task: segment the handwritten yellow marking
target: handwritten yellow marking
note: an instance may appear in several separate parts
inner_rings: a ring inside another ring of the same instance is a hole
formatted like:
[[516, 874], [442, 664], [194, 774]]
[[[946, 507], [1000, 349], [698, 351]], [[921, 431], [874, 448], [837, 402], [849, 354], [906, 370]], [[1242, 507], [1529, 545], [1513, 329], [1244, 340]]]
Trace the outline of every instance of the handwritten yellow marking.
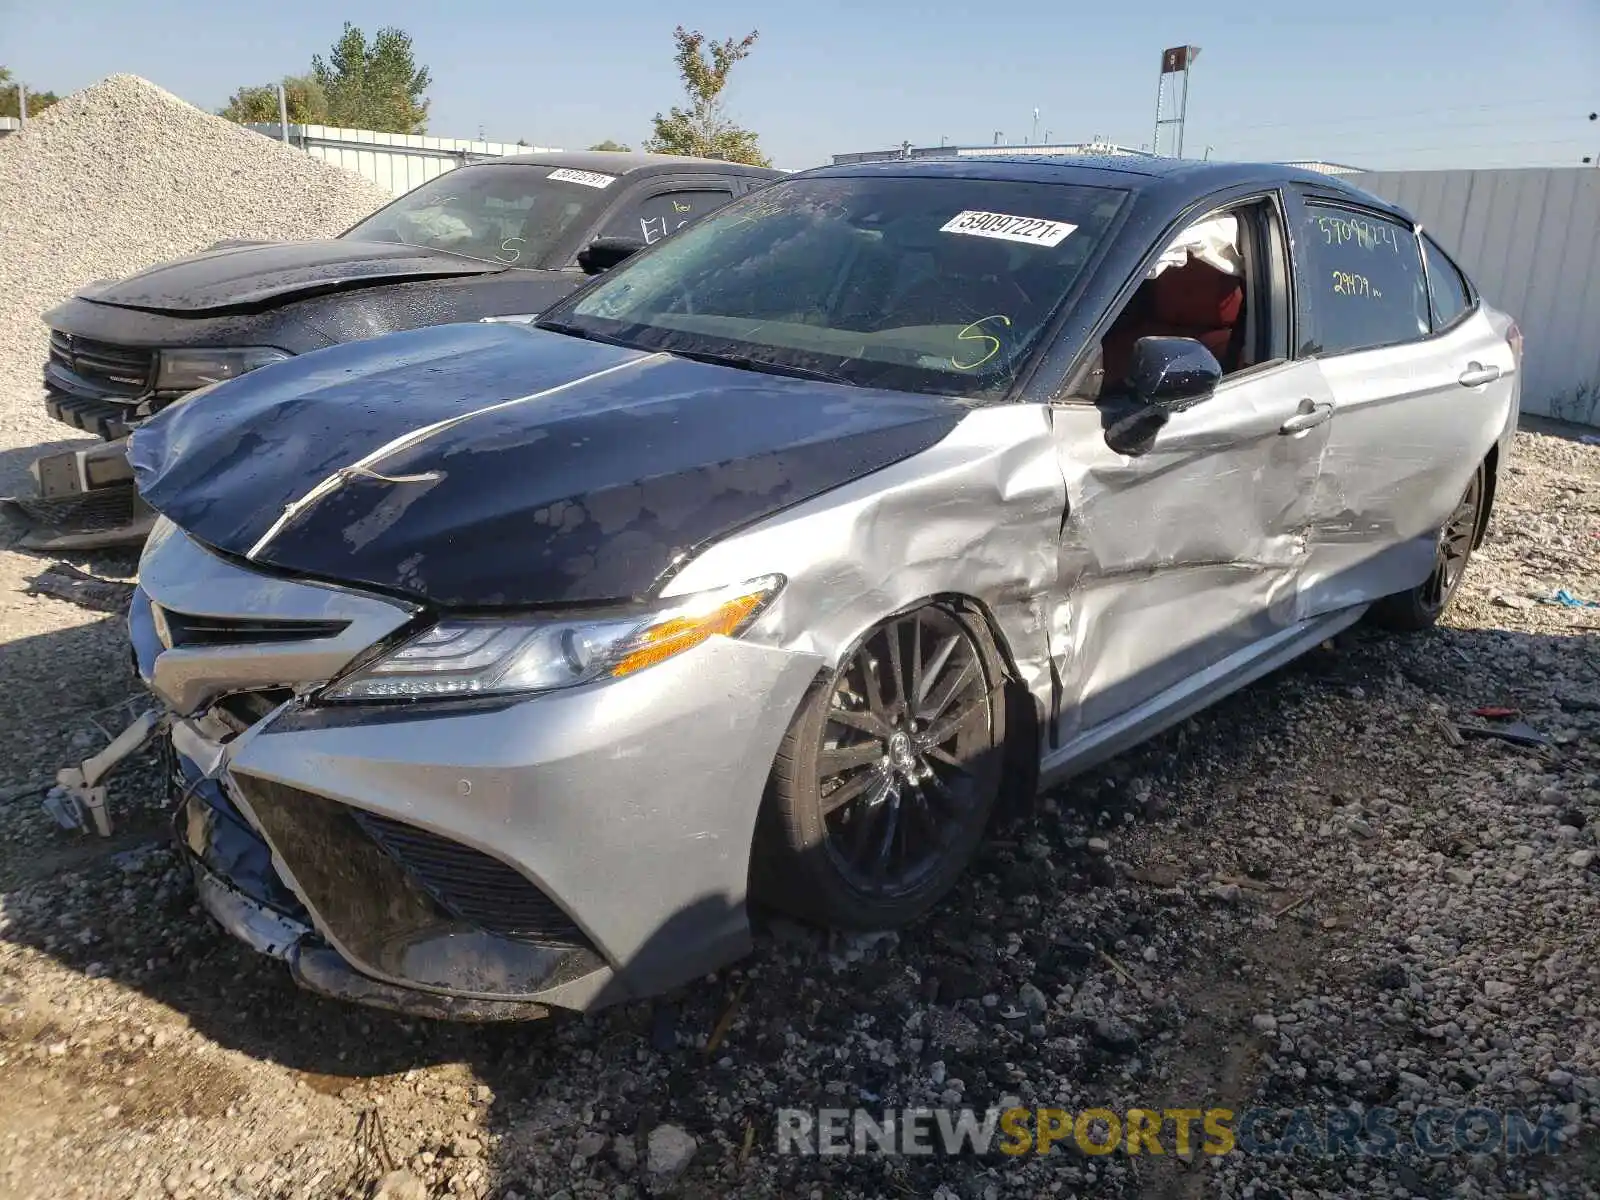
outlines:
[[1398, 254], [1400, 250], [1397, 228], [1382, 222], [1372, 222], [1356, 217], [1344, 217], [1327, 215], [1316, 217], [1318, 228], [1323, 235], [1327, 245], [1343, 245], [1352, 243], [1366, 250], [1375, 250], [1386, 245]]
[[972, 322], [958, 333], [957, 339], [961, 341], [977, 341], [989, 343], [989, 350], [973, 361], [964, 363], [957, 361], [953, 355], [950, 363], [957, 370], [972, 370], [991, 360], [1001, 349], [1001, 341], [992, 334], [982, 331], [979, 327], [990, 321], [999, 321], [1008, 328], [1012, 323], [1011, 319], [1003, 314], [994, 314]]
[[1331, 272], [1333, 284], [1333, 292], [1338, 295], [1354, 296], [1366, 298], [1381, 299], [1382, 294], [1366, 276], [1356, 273], [1335, 270]]

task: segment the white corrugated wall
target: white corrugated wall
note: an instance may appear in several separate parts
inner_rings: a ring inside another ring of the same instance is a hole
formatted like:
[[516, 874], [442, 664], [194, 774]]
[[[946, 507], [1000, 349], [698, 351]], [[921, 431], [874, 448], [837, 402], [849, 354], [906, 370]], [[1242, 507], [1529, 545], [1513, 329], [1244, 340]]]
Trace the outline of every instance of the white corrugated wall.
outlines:
[[1374, 172], [1347, 177], [1352, 183], [1404, 207], [1459, 261], [1492, 304], [1514, 315], [1525, 337], [1523, 410], [1600, 427], [1600, 170], [1589, 168], [1532, 169]]
[[[538, 152], [552, 148], [480, 140], [397, 134], [315, 125], [288, 125], [289, 143], [311, 154], [368, 178], [397, 196], [472, 159]], [[276, 122], [247, 126], [265, 136], [279, 139], [281, 127]]]

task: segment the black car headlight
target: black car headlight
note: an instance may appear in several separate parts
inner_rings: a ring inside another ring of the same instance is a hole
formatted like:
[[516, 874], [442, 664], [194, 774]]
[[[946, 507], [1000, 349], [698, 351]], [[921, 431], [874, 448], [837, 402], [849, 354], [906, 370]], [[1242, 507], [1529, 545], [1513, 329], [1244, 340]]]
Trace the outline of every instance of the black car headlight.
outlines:
[[355, 702], [497, 696], [541, 692], [630, 674], [671, 658], [716, 636], [735, 636], [747, 628], [783, 587], [784, 577], [773, 575], [678, 599], [644, 613], [576, 618], [534, 617], [445, 619], [333, 683], [321, 696], [324, 701]]
[[156, 385], [157, 390], [187, 390], [228, 380], [262, 367], [292, 357], [287, 352], [271, 347], [242, 347], [238, 348], [186, 348], [164, 349], [159, 352]]

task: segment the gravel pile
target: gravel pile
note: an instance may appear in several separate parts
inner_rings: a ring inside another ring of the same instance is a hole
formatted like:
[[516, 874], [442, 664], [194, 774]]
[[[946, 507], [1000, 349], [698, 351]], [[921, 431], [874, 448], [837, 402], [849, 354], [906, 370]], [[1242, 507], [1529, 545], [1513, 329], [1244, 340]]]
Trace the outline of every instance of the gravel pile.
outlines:
[[[101, 742], [129, 685], [110, 666], [126, 649], [118, 621], [18, 586], [45, 564], [0, 551], [0, 1195], [252, 1200], [704, 1197], [975, 1200], [1049, 1196], [1173, 1200], [1342, 1200], [1347, 1197], [1600, 1197], [1600, 610], [1549, 603], [1556, 589], [1600, 600], [1600, 448], [1523, 433], [1488, 536], [1442, 629], [1411, 638], [1358, 629], [1049, 798], [1036, 821], [998, 831], [939, 914], [897, 935], [834, 937], [780, 919], [767, 922], [750, 959], [664, 999], [512, 1029], [416, 1023], [314, 999], [202, 919], [183, 865], [161, 838], [153, 767], [112, 788], [121, 843], [65, 835], [39, 812], [37, 794], [3, 799]], [[1527, 1157], [1453, 1151], [1442, 1157], [1178, 1156], [1169, 1125], [1162, 1156], [1083, 1156], [1068, 1141], [1046, 1158], [826, 1158], [777, 1155], [776, 1108], [1007, 1104], [1032, 1106], [1267, 1109], [1260, 1136], [1282, 1138], [1292, 1109], [1517, 1109], [1557, 1125], [1554, 1151]], [[1514, 709], [1549, 742], [1533, 748], [1453, 733], [1485, 705]]]
[[91, 281], [118, 277], [229, 238], [295, 239], [333, 235], [391, 198], [385, 190], [349, 172], [197, 109], [142, 78], [116, 74], [66, 98], [29, 123], [27, 130], [0, 141], [0, 436], [7, 448], [60, 439], [68, 432], [43, 414], [38, 376], [46, 354], [47, 336], [40, 314]]

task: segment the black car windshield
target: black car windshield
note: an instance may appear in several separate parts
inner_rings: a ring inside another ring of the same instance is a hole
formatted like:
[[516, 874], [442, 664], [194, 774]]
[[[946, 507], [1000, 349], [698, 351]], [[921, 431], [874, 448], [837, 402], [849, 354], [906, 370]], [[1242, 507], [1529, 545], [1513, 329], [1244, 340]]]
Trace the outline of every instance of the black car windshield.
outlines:
[[862, 386], [961, 395], [996, 395], [1009, 388], [1055, 311], [1070, 292], [1126, 199], [1123, 190], [1053, 183], [871, 175], [796, 180], [775, 185], [691, 226], [548, 314], [545, 327], [651, 349], [734, 360], [738, 366], [812, 372]]
[[540, 266], [554, 243], [576, 223], [591, 220], [620, 190], [620, 177], [596, 172], [555, 169], [543, 165], [485, 164], [457, 168], [421, 185], [345, 232], [343, 238], [421, 246], [511, 266], [532, 267]]

